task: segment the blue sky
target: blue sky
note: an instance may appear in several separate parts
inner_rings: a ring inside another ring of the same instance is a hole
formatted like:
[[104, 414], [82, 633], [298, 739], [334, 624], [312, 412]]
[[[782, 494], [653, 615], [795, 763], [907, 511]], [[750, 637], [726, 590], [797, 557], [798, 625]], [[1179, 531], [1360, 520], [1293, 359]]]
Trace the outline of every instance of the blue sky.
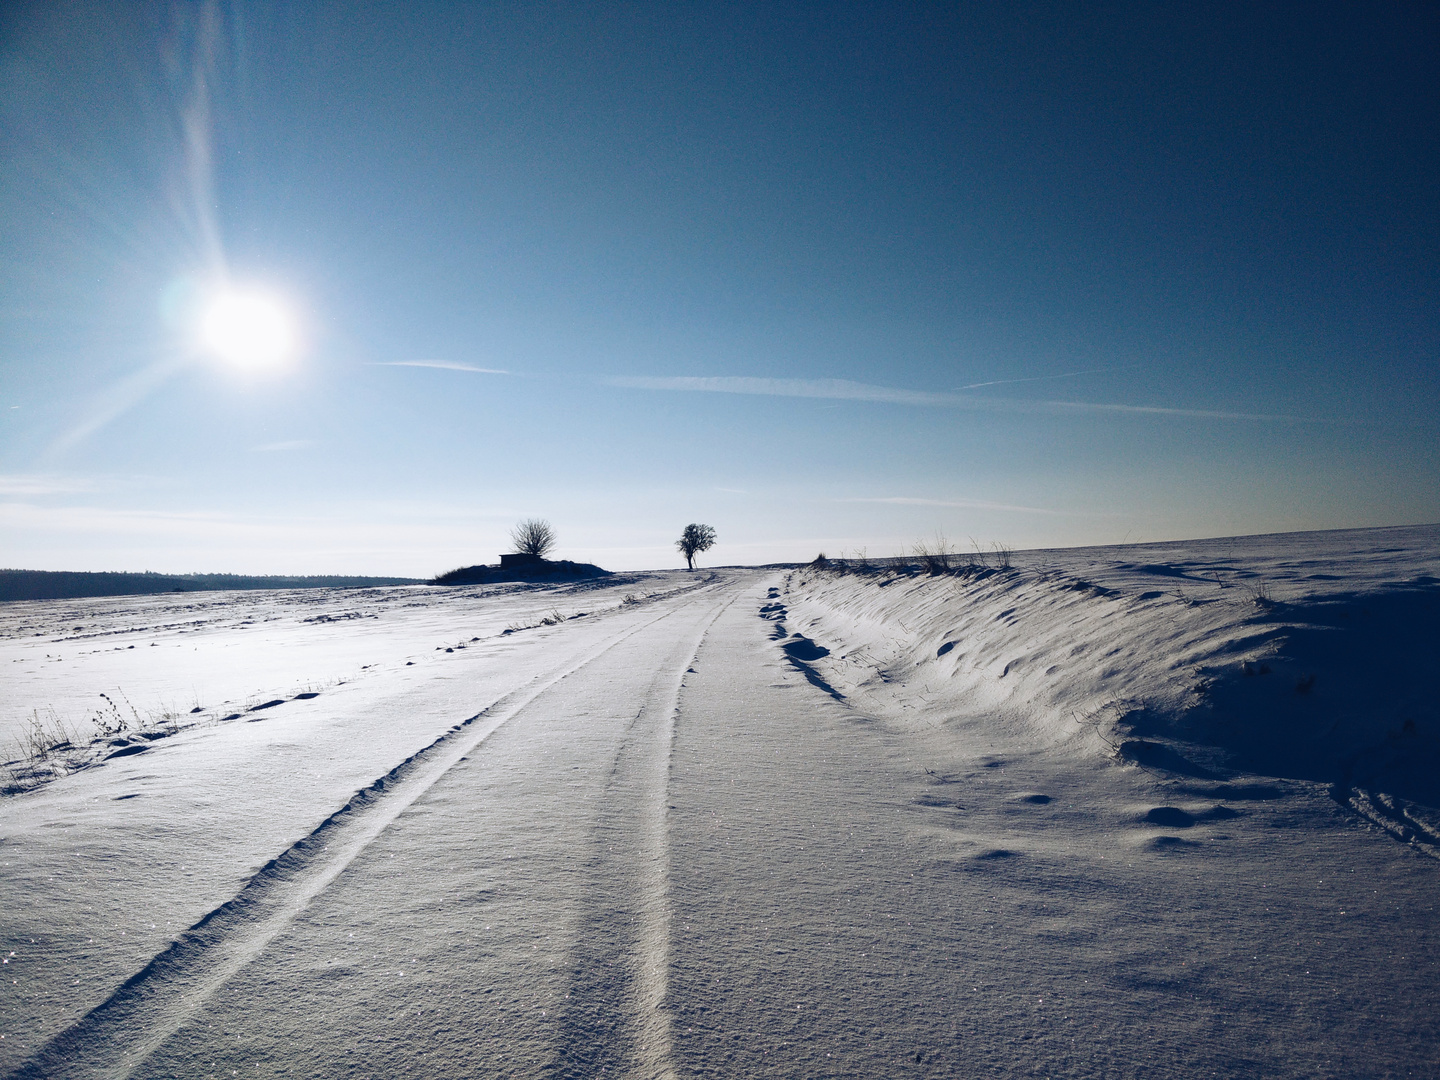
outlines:
[[[1440, 153], [1440, 19], [1431, 5], [894, 4], [12, 4], [0, 16], [0, 564], [45, 569], [426, 574], [497, 557], [517, 517], [549, 517], [564, 555], [619, 569], [681, 564], [672, 544], [687, 521], [716, 526], [715, 562], [760, 562], [858, 550], [887, 555], [923, 538], [1052, 546], [1440, 520]], [[196, 320], [223, 281], [276, 296], [298, 329], [295, 356], [275, 371], [240, 370], [197, 347]]]

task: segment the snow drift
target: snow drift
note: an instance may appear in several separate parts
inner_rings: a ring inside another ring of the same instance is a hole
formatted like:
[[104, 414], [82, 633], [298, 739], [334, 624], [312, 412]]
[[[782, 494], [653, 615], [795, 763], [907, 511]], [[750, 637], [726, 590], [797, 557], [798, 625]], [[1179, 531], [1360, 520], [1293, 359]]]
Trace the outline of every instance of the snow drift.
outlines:
[[1002, 716], [1029, 729], [1032, 738], [1054, 742], [1093, 733], [1106, 751], [1129, 763], [1171, 774], [1214, 780], [1252, 774], [1329, 783], [1335, 796], [1401, 837], [1440, 854], [1440, 715], [1440, 582], [1433, 573], [1438, 529], [1313, 534], [1308, 538], [1250, 538], [1245, 559], [1233, 558], [1234, 540], [1109, 550], [1103, 554], [1032, 553], [1010, 568], [976, 565], [937, 575], [912, 566], [862, 570], [834, 563], [796, 570], [766, 616], [778, 621], [787, 654], [833, 692], [862, 700], [891, 698], [931, 722], [936, 713]]

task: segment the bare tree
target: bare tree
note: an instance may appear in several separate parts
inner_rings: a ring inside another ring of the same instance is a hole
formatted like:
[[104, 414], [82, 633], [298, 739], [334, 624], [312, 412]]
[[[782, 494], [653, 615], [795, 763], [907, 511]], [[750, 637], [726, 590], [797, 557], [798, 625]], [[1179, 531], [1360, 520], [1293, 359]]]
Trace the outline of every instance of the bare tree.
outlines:
[[543, 519], [532, 518], [520, 522], [512, 529], [510, 537], [517, 553], [532, 555], [538, 558], [543, 558], [547, 552], [551, 550], [556, 541], [556, 535], [549, 522]]
[[695, 554], [708, 550], [714, 545], [716, 537], [715, 529], [708, 525], [692, 523], [686, 526], [676, 545], [678, 549], [687, 560], [688, 568], [693, 571]]

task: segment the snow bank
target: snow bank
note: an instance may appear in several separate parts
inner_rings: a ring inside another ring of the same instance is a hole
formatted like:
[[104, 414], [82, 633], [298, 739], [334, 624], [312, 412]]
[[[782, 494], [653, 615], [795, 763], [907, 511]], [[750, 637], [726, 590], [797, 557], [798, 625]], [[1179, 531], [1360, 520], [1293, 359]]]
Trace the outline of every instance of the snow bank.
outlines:
[[911, 568], [860, 571], [817, 567], [793, 571], [766, 610], [791, 659], [837, 695], [927, 724], [936, 717], [989, 715], [1046, 743], [1089, 740], [1093, 748], [1147, 769], [1212, 779], [1258, 774], [1328, 783], [1336, 796], [1407, 840], [1440, 849], [1440, 708], [1436, 705], [1440, 642], [1440, 528], [1316, 534], [1031, 554], [1010, 568], [981, 567], [939, 576]]

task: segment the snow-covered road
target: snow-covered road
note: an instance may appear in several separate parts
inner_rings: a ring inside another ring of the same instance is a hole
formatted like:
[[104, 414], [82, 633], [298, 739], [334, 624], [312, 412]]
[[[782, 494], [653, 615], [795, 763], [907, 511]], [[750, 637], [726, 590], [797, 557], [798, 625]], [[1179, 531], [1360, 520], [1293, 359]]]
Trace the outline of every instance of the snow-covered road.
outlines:
[[[623, 583], [585, 595], [471, 597], [491, 628], [466, 649], [440, 654], [402, 627], [445, 625], [439, 608], [398, 615], [390, 638], [367, 640], [367, 676], [232, 722], [202, 725], [9, 800], [0, 810], [0, 930], [7, 955], [0, 1007], [0, 1070], [6, 1076], [1122, 1077], [1431, 1076], [1440, 1044], [1440, 864], [1367, 825], [1314, 782], [1270, 777], [1168, 777], [1117, 762], [1089, 727], [1057, 737], [1014, 701], [966, 711], [958, 698], [916, 707], [920, 682], [881, 664], [859, 685], [868, 629], [799, 573], [728, 571]], [[497, 628], [540, 601], [588, 616], [502, 636]], [[830, 635], [813, 642], [792, 632], [803, 617]], [[317, 624], [295, 622], [295, 649]]]

